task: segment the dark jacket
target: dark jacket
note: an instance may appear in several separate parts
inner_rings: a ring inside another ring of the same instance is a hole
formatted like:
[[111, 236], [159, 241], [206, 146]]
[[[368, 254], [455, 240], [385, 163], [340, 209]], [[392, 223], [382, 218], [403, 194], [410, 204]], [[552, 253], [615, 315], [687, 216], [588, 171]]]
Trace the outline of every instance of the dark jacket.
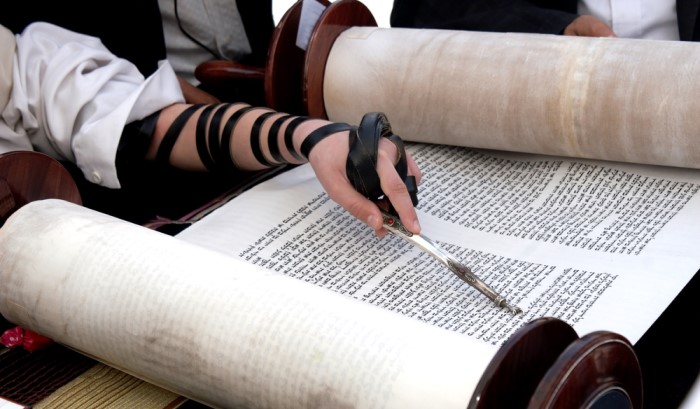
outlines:
[[134, 63], [146, 77], [157, 69], [158, 61], [165, 58], [166, 53], [159, 7], [157, 1], [127, 0], [116, 2], [97, 2], [90, 0], [75, 0], [59, 1], [39, 0], [13, 2], [12, 8], [0, 14], [0, 23], [15, 33], [19, 33], [32, 22], [45, 21], [79, 33], [99, 37], [104, 45], [113, 53]]
[[[390, 23], [392, 27], [425, 28], [503, 32], [527, 32], [553, 34], [561, 34], [566, 26], [577, 17], [577, 0], [394, 0]], [[700, 9], [700, 0], [676, 0], [680, 39], [686, 41], [700, 41], [700, 29], [698, 22], [698, 13]]]

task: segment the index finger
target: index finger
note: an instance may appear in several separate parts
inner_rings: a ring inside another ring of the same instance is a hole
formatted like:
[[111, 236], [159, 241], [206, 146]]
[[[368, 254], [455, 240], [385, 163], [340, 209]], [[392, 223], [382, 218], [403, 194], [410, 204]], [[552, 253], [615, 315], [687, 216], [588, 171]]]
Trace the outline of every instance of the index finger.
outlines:
[[398, 174], [392, 164], [388, 161], [379, 160], [377, 164], [376, 169], [379, 177], [382, 190], [398, 214], [401, 221], [411, 232], [416, 234], [420, 233], [420, 226], [417, 214], [410, 195], [404, 182]]

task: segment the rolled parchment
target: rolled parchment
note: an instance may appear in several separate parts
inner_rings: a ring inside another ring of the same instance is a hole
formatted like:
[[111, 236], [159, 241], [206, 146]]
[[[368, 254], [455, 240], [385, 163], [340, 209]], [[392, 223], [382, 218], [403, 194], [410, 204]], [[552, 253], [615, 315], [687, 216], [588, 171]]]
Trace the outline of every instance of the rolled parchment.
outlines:
[[498, 348], [469, 338], [255, 266], [238, 259], [57, 199], [30, 202], [12, 215], [0, 230], [0, 313], [10, 321], [37, 332], [139, 378], [214, 407], [277, 408], [466, 408], [474, 388]]
[[682, 167], [700, 168], [700, 82], [700, 43], [610, 38], [594, 38], [522, 33], [494, 33], [444, 30], [353, 27], [341, 33], [330, 50], [323, 79], [323, 102], [330, 120], [357, 123], [365, 112], [378, 111], [386, 113], [394, 131], [405, 140], [530, 153]]

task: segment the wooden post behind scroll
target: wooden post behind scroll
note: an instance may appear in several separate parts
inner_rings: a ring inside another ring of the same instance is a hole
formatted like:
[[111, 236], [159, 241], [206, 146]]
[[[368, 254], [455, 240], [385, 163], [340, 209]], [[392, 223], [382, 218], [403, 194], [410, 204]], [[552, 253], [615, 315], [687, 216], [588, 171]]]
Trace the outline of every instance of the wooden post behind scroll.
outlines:
[[324, 93], [323, 88], [324, 74], [329, 54], [335, 41], [342, 32], [351, 27], [362, 26], [377, 26], [376, 21], [367, 7], [358, 0], [337, 0], [326, 9], [319, 19], [312, 33], [305, 56], [303, 82], [302, 86], [303, 92], [302, 98], [306, 113], [313, 117], [328, 118], [324, 103]]
[[[264, 67], [253, 66], [229, 60], [211, 60], [200, 63], [196, 68], [194, 73], [196, 78], [208, 88], [227, 87], [237, 82], [261, 82], [266, 106], [281, 112], [297, 115], [306, 115], [306, 109], [303, 103], [302, 86], [304, 75], [304, 68], [305, 50], [296, 45], [297, 35], [299, 30], [302, 11], [302, 0], [298, 0], [286, 11], [273, 31], [268, 48], [267, 58]], [[326, 7], [331, 3], [327, 0], [317, 0]]]
[[[266, 64], [264, 85], [266, 102], [269, 107], [278, 111], [299, 115], [306, 115], [306, 110], [303, 104], [302, 87], [304, 68], [305, 50], [296, 46], [296, 40], [299, 29], [302, 9], [302, 0], [299, 0], [287, 10], [274, 30], [268, 51], [268, 56]], [[320, 2], [327, 6], [330, 2], [323, 0]]]
[[58, 198], [78, 204], [82, 204], [81, 196], [75, 182], [69, 172], [56, 160], [42, 153], [31, 151], [15, 151], [0, 154], [0, 226], [15, 211], [30, 201], [52, 198]]
[[[375, 18], [365, 5], [355, 0], [351, 1], [339, 0], [331, 3], [327, 0], [319, 0], [326, 8], [312, 31], [309, 43], [315, 45], [307, 51], [296, 46], [297, 34], [299, 32], [303, 0], [299, 0], [284, 14], [274, 31], [269, 48], [265, 71], [265, 98], [268, 106], [276, 110], [297, 115], [310, 115], [309, 103], [316, 104], [323, 100], [322, 91], [322, 83], [326, 57], [334, 41], [341, 32], [352, 26], [378, 26]], [[326, 117], [317, 113], [318, 109], [314, 109], [314, 117]]]
[[[323, 96], [317, 94], [315, 84], [321, 81], [326, 59], [320, 60], [316, 58], [321, 49], [330, 50], [332, 43], [342, 31], [351, 26], [377, 26], [376, 20], [369, 10], [360, 2], [317, 0], [327, 8], [314, 27], [322, 27], [322, 31], [312, 30], [310, 43], [315, 43], [311, 58], [307, 57], [306, 50], [297, 46], [297, 35], [300, 30], [302, 14], [303, 0], [298, 0], [286, 11], [273, 31], [269, 46], [265, 68], [250, 66], [233, 61], [223, 60], [206, 61], [196, 67], [195, 76], [198, 80], [209, 87], [227, 86], [236, 81], [263, 81], [265, 105], [275, 110], [295, 115], [308, 115], [307, 101], [311, 99], [315, 101]], [[308, 88], [305, 84], [314, 84], [312, 88]], [[322, 62], [319, 67], [317, 61]], [[309, 74], [314, 78], [307, 78]]]

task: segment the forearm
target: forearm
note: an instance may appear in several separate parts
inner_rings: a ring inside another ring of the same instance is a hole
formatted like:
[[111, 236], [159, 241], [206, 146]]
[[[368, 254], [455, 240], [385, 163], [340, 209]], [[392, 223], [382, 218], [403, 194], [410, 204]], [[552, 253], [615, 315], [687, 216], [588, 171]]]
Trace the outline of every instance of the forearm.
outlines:
[[[352, 186], [347, 173], [347, 164], [350, 147], [350, 132], [355, 132], [355, 128], [347, 124], [287, 115], [264, 108], [254, 108], [244, 104], [225, 104], [194, 106], [178, 104], [165, 109], [160, 113], [145, 158], [163, 162], [182, 169], [200, 171], [225, 171], [232, 168], [243, 170], [258, 170], [287, 163], [298, 164], [310, 162], [320, 182], [331, 198], [359, 219], [366, 223], [381, 235], [385, 233], [379, 208], [370, 198], [360, 193]], [[372, 158], [381, 187], [406, 226], [417, 234], [420, 229], [412, 198], [405, 183], [406, 174], [401, 175], [394, 167], [398, 158], [396, 145], [381, 138], [377, 147], [376, 158]], [[408, 166], [408, 174], [420, 181], [420, 170], [407, 152], [403, 158]]]
[[[324, 120], [292, 116], [265, 108], [251, 107], [245, 104], [218, 104], [203, 106], [195, 110], [185, 121], [180, 131], [173, 136], [177, 138], [167, 159], [171, 165], [185, 170], [204, 171], [208, 169], [206, 156], [216, 159], [229, 154], [232, 162], [227, 164], [242, 170], [258, 170], [287, 163], [294, 164], [304, 163], [307, 159], [301, 153], [301, 147], [305, 138], [315, 130], [331, 123]], [[164, 139], [177, 120], [190, 105], [176, 104], [161, 111], [146, 158], [151, 160], [156, 159]], [[203, 155], [201, 146], [204, 142], [210, 155]], [[347, 135], [347, 131], [339, 132]]]

